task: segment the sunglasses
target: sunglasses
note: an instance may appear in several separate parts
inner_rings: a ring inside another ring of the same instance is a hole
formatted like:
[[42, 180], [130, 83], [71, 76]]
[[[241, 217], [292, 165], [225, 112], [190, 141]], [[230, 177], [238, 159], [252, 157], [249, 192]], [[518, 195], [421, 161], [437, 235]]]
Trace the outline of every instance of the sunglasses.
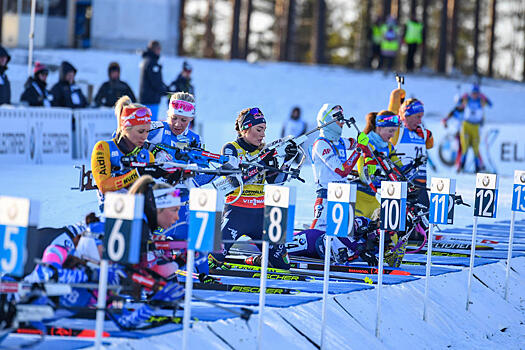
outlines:
[[377, 120], [377, 122], [392, 122], [398, 124], [400, 121], [400, 117], [397, 115], [391, 115], [387, 116], [380, 116], [380, 119]]
[[171, 102], [171, 105], [173, 109], [180, 110], [187, 112], [193, 111], [195, 107], [194, 106], [192, 103], [186, 101], [176, 100]]

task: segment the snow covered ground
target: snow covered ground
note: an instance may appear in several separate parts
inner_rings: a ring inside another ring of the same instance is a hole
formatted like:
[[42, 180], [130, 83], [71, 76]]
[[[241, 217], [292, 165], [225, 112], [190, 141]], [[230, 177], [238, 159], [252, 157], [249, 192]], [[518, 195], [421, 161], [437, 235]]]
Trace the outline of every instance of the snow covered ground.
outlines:
[[[466, 277], [465, 271], [432, 278], [430, 322], [421, 322], [423, 280], [385, 288], [384, 296], [385, 304], [382, 344], [373, 337], [376, 292], [372, 290], [332, 297], [329, 307], [331, 317], [328, 338], [329, 349], [358, 348], [430, 348], [499, 348], [520, 349], [525, 343], [524, 279], [525, 258], [517, 258], [512, 278], [513, 295], [510, 303], [503, 302], [501, 286], [505, 271], [501, 263], [475, 269], [488, 288], [476, 281], [473, 286], [474, 302], [471, 313], [464, 312]], [[203, 138], [209, 150], [217, 152], [222, 144], [234, 138], [233, 122], [239, 110], [248, 106], [260, 106], [269, 119], [267, 142], [280, 136], [281, 125], [294, 105], [303, 107], [303, 117], [313, 125], [317, 111], [322, 103], [331, 101], [342, 104], [346, 114], [355, 116], [361, 126], [366, 112], [387, 108], [389, 91], [396, 85], [393, 77], [377, 72], [358, 72], [339, 67], [317, 67], [293, 64], [228, 62], [191, 58], [194, 69], [194, 82], [197, 91], [198, 119], [203, 125]], [[76, 160], [66, 164], [45, 164], [41, 165], [3, 164], [0, 173], [0, 194], [34, 198], [41, 202], [40, 226], [59, 226], [81, 220], [86, 213], [97, 209], [95, 192], [74, 192], [69, 188], [78, 184], [78, 173], [72, 165], [90, 162], [86, 160]], [[138, 93], [139, 55], [96, 51], [38, 50], [35, 57], [47, 64], [59, 64], [62, 59], [71, 61], [79, 70], [77, 80], [87, 80], [97, 87], [107, 78], [107, 64], [115, 59], [122, 65], [122, 77]], [[301, 329], [318, 344], [321, 303], [316, 302], [289, 309], [275, 309], [267, 313], [265, 332], [265, 348], [315, 348], [311, 342], [298, 336], [290, 324]], [[469, 83], [437, 77], [414, 76], [406, 77], [408, 96], [416, 96], [425, 102], [426, 116], [430, 119], [444, 116], [452, 105], [457, 83], [463, 83], [463, 92], [470, 88]], [[192, 332], [196, 337], [191, 340], [195, 348], [228, 348], [212, 332], [220, 332], [234, 349], [254, 348], [256, 323], [256, 316], [248, 328], [240, 319], [197, 324]], [[484, 82], [482, 90], [495, 101], [494, 109], [488, 111], [488, 120], [496, 123], [524, 123], [525, 85], [491, 80]], [[292, 182], [298, 189], [296, 225], [309, 224], [312, 218], [314, 197], [313, 176], [309, 166], [304, 166], [302, 172], [307, 184]], [[8, 72], [13, 85], [14, 101], [19, 96], [25, 77], [24, 51], [12, 50], [13, 59]], [[171, 348], [180, 341], [181, 332], [138, 342], [121, 342], [114, 347], [125, 348]], [[475, 175], [457, 175], [441, 167], [435, 175], [457, 178], [457, 191], [469, 203], [473, 203]], [[505, 177], [500, 180], [498, 219], [508, 219], [510, 214], [512, 179]], [[170, 82], [180, 70], [182, 58], [163, 57], [165, 81]], [[460, 207], [456, 211], [456, 225], [461, 227], [472, 223], [472, 208]], [[56, 72], [49, 75], [50, 85], [57, 80]], [[480, 219], [481, 224], [491, 220]]]

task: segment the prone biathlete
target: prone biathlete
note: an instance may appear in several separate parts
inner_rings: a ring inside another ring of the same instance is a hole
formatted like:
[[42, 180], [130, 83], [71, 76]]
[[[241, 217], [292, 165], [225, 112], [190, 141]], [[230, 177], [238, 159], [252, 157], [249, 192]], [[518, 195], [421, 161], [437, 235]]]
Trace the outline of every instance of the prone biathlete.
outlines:
[[[222, 218], [222, 236], [224, 241], [224, 248], [221, 252], [209, 254], [210, 268], [225, 268], [224, 262], [226, 255], [236, 239], [243, 235], [258, 241], [262, 240], [264, 217], [264, 183], [276, 184], [284, 182], [288, 176], [280, 172], [269, 172], [256, 166], [247, 171], [249, 175], [243, 176], [240, 180], [243, 184], [241, 193], [241, 185], [238, 178], [234, 176], [230, 176], [225, 179], [232, 186], [226, 197], [226, 203]], [[239, 162], [257, 159], [258, 164], [278, 168], [278, 159], [274, 156], [273, 151], [263, 152], [266, 124], [266, 120], [260, 108], [246, 108], [239, 113], [235, 123], [235, 129], [238, 135], [237, 139], [223, 146], [222, 153], [228, 157], [237, 159]], [[284, 244], [269, 244], [269, 265], [275, 268], [289, 269], [288, 255]], [[286, 164], [294, 159], [298, 151], [297, 146], [290, 144], [286, 149], [285, 163], [280, 168], [286, 170]], [[260, 265], [261, 257], [257, 255], [248, 258], [245, 263], [255, 265]]]
[[115, 113], [118, 125], [114, 139], [103, 141], [98, 141], [95, 145], [91, 157], [91, 167], [94, 179], [98, 189], [98, 196], [100, 209], [103, 213], [104, 194], [108, 192], [127, 192], [128, 187], [142, 175], [139, 171], [145, 173], [149, 170], [144, 170], [124, 168], [121, 163], [121, 158], [129, 156], [136, 157], [138, 161], [148, 163], [154, 161], [154, 156], [148, 150], [143, 148], [145, 142], [149, 132], [151, 123], [151, 111], [146, 107], [140, 104], [132, 103], [128, 96], [123, 96], [117, 102], [115, 106]]
[[[342, 264], [360, 258], [371, 266], [377, 266], [377, 259], [375, 255], [377, 235], [377, 222], [365, 217], [359, 216], [354, 219], [353, 230], [351, 236], [342, 238], [338, 237], [331, 242], [337, 241], [338, 251], [334, 252], [334, 245], [332, 242], [331, 257], [331, 261]], [[325, 249], [325, 231], [314, 229], [308, 229], [306, 230], [294, 233], [293, 242], [286, 242], [286, 247], [290, 255], [295, 256], [302, 256], [321, 259], [324, 259]]]

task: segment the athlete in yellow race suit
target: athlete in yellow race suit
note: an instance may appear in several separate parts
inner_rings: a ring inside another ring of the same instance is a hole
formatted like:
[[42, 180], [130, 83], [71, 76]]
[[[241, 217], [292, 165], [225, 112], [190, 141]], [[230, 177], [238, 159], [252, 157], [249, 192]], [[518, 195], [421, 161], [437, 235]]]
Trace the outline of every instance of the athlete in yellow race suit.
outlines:
[[465, 165], [468, 149], [472, 148], [474, 155], [475, 167], [476, 173], [484, 169], [484, 168], [479, 149], [480, 137], [480, 128], [484, 123], [484, 109], [487, 105], [492, 107], [492, 103], [487, 97], [481, 93], [478, 85], [474, 83], [471, 93], [463, 95], [457, 110], [464, 111], [464, 117], [461, 128], [460, 135], [461, 148], [463, 153], [461, 157], [460, 164], [458, 172], [463, 171]]
[[[278, 172], [270, 173], [258, 167], [252, 167], [240, 180], [243, 184], [242, 192], [238, 178], [232, 177], [227, 178], [232, 185], [232, 189], [226, 197], [226, 203], [222, 218], [222, 235], [225, 242], [223, 251], [219, 253], [214, 253], [209, 256], [210, 268], [222, 267], [227, 253], [234, 241], [244, 234], [257, 241], [262, 240], [264, 219], [264, 183], [281, 183], [286, 179], [286, 175]], [[277, 159], [273, 157], [273, 151], [268, 152], [266, 156], [260, 155], [266, 128], [266, 122], [262, 113], [257, 107], [241, 111], [236, 122], [236, 129], [239, 135], [235, 141], [227, 143], [223, 148], [222, 153], [227, 156], [236, 158], [241, 162], [256, 159], [255, 161], [262, 165], [270, 165], [277, 168]], [[283, 269], [289, 269], [288, 255], [284, 244], [269, 244], [269, 262], [272, 267]], [[297, 145], [286, 150], [285, 164], [297, 155]], [[246, 264], [260, 265], [260, 255], [246, 259]]]
[[[369, 136], [369, 145], [372, 150], [381, 152], [397, 165], [401, 167], [401, 162], [395, 154], [395, 148], [389, 140], [396, 130], [399, 125], [399, 116], [393, 114], [392, 112], [384, 110], [379, 113], [369, 113], [367, 116], [367, 125], [364, 131]], [[375, 196], [376, 192], [371, 188], [370, 184], [377, 189], [380, 185], [379, 181], [375, 180], [374, 174], [377, 169], [377, 162], [371, 157], [362, 154], [357, 164], [360, 180], [358, 184], [356, 200], [356, 215], [371, 218], [373, 213], [380, 205]]]
[[[116, 103], [115, 112], [118, 118], [118, 127], [115, 139], [107, 141], [100, 141], [95, 144], [91, 158], [91, 168], [95, 182], [98, 188], [100, 208], [103, 209], [104, 194], [113, 191], [121, 191], [129, 187], [140, 175], [137, 169], [125, 170], [122, 169], [121, 158], [125, 156], [134, 156], [138, 162], [143, 162], [147, 163], [154, 162], [154, 156], [147, 150], [142, 148], [149, 132], [151, 121], [151, 111], [147, 108], [139, 104], [132, 104], [128, 96], [124, 96]], [[158, 174], [149, 174], [154, 176]]]

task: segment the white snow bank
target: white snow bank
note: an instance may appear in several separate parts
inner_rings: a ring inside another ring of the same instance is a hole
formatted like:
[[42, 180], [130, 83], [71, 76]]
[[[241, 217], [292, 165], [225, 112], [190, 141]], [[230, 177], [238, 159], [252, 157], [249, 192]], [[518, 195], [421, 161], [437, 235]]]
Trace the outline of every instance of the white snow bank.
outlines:
[[[475, 268], [475, 273], [483, 282], [473, 279], [470, 311], [465, 311], [467, 278], [467, 270], [430, 278], [429, 322], [422, 321], [424, 285], [424, 279], [393, 286], [383, 286], [383, 321], [381, 327], [381, 340], [375, 339], [376, 290], [369, 290], [329, 297], [326, 349], [441, 349], [445, 348], [460, 349], [486, 349], [491, 348], [519, 349], [525, 342], [525, 312], [522, 307], [525, 293], [523, 276], [515, 271], [511, 272], [511, 297], [509, 302], [504, 301], [502, 291], [498, 283], [504, 280], [505, 273], [500, 262]], [[263, 343], [262, 348], [275, 350], [282, 349], [316, 349], [320, 342], [321, 300], [291, 308], [268, 308], [264, 316]], [[258, 315], [253, 315], [248, 325], [241, 319], [196, 323], [192, 329], [190, 341], [191, 349], [254, 349], [256, 345]], [[138, 340], [119, 341], [109, 349], [166, 349], [178, 347], [182, 339], [182, 332]], [[513, 265], [520, 272], [525, 265], [525, 258], [514, 258]]]

